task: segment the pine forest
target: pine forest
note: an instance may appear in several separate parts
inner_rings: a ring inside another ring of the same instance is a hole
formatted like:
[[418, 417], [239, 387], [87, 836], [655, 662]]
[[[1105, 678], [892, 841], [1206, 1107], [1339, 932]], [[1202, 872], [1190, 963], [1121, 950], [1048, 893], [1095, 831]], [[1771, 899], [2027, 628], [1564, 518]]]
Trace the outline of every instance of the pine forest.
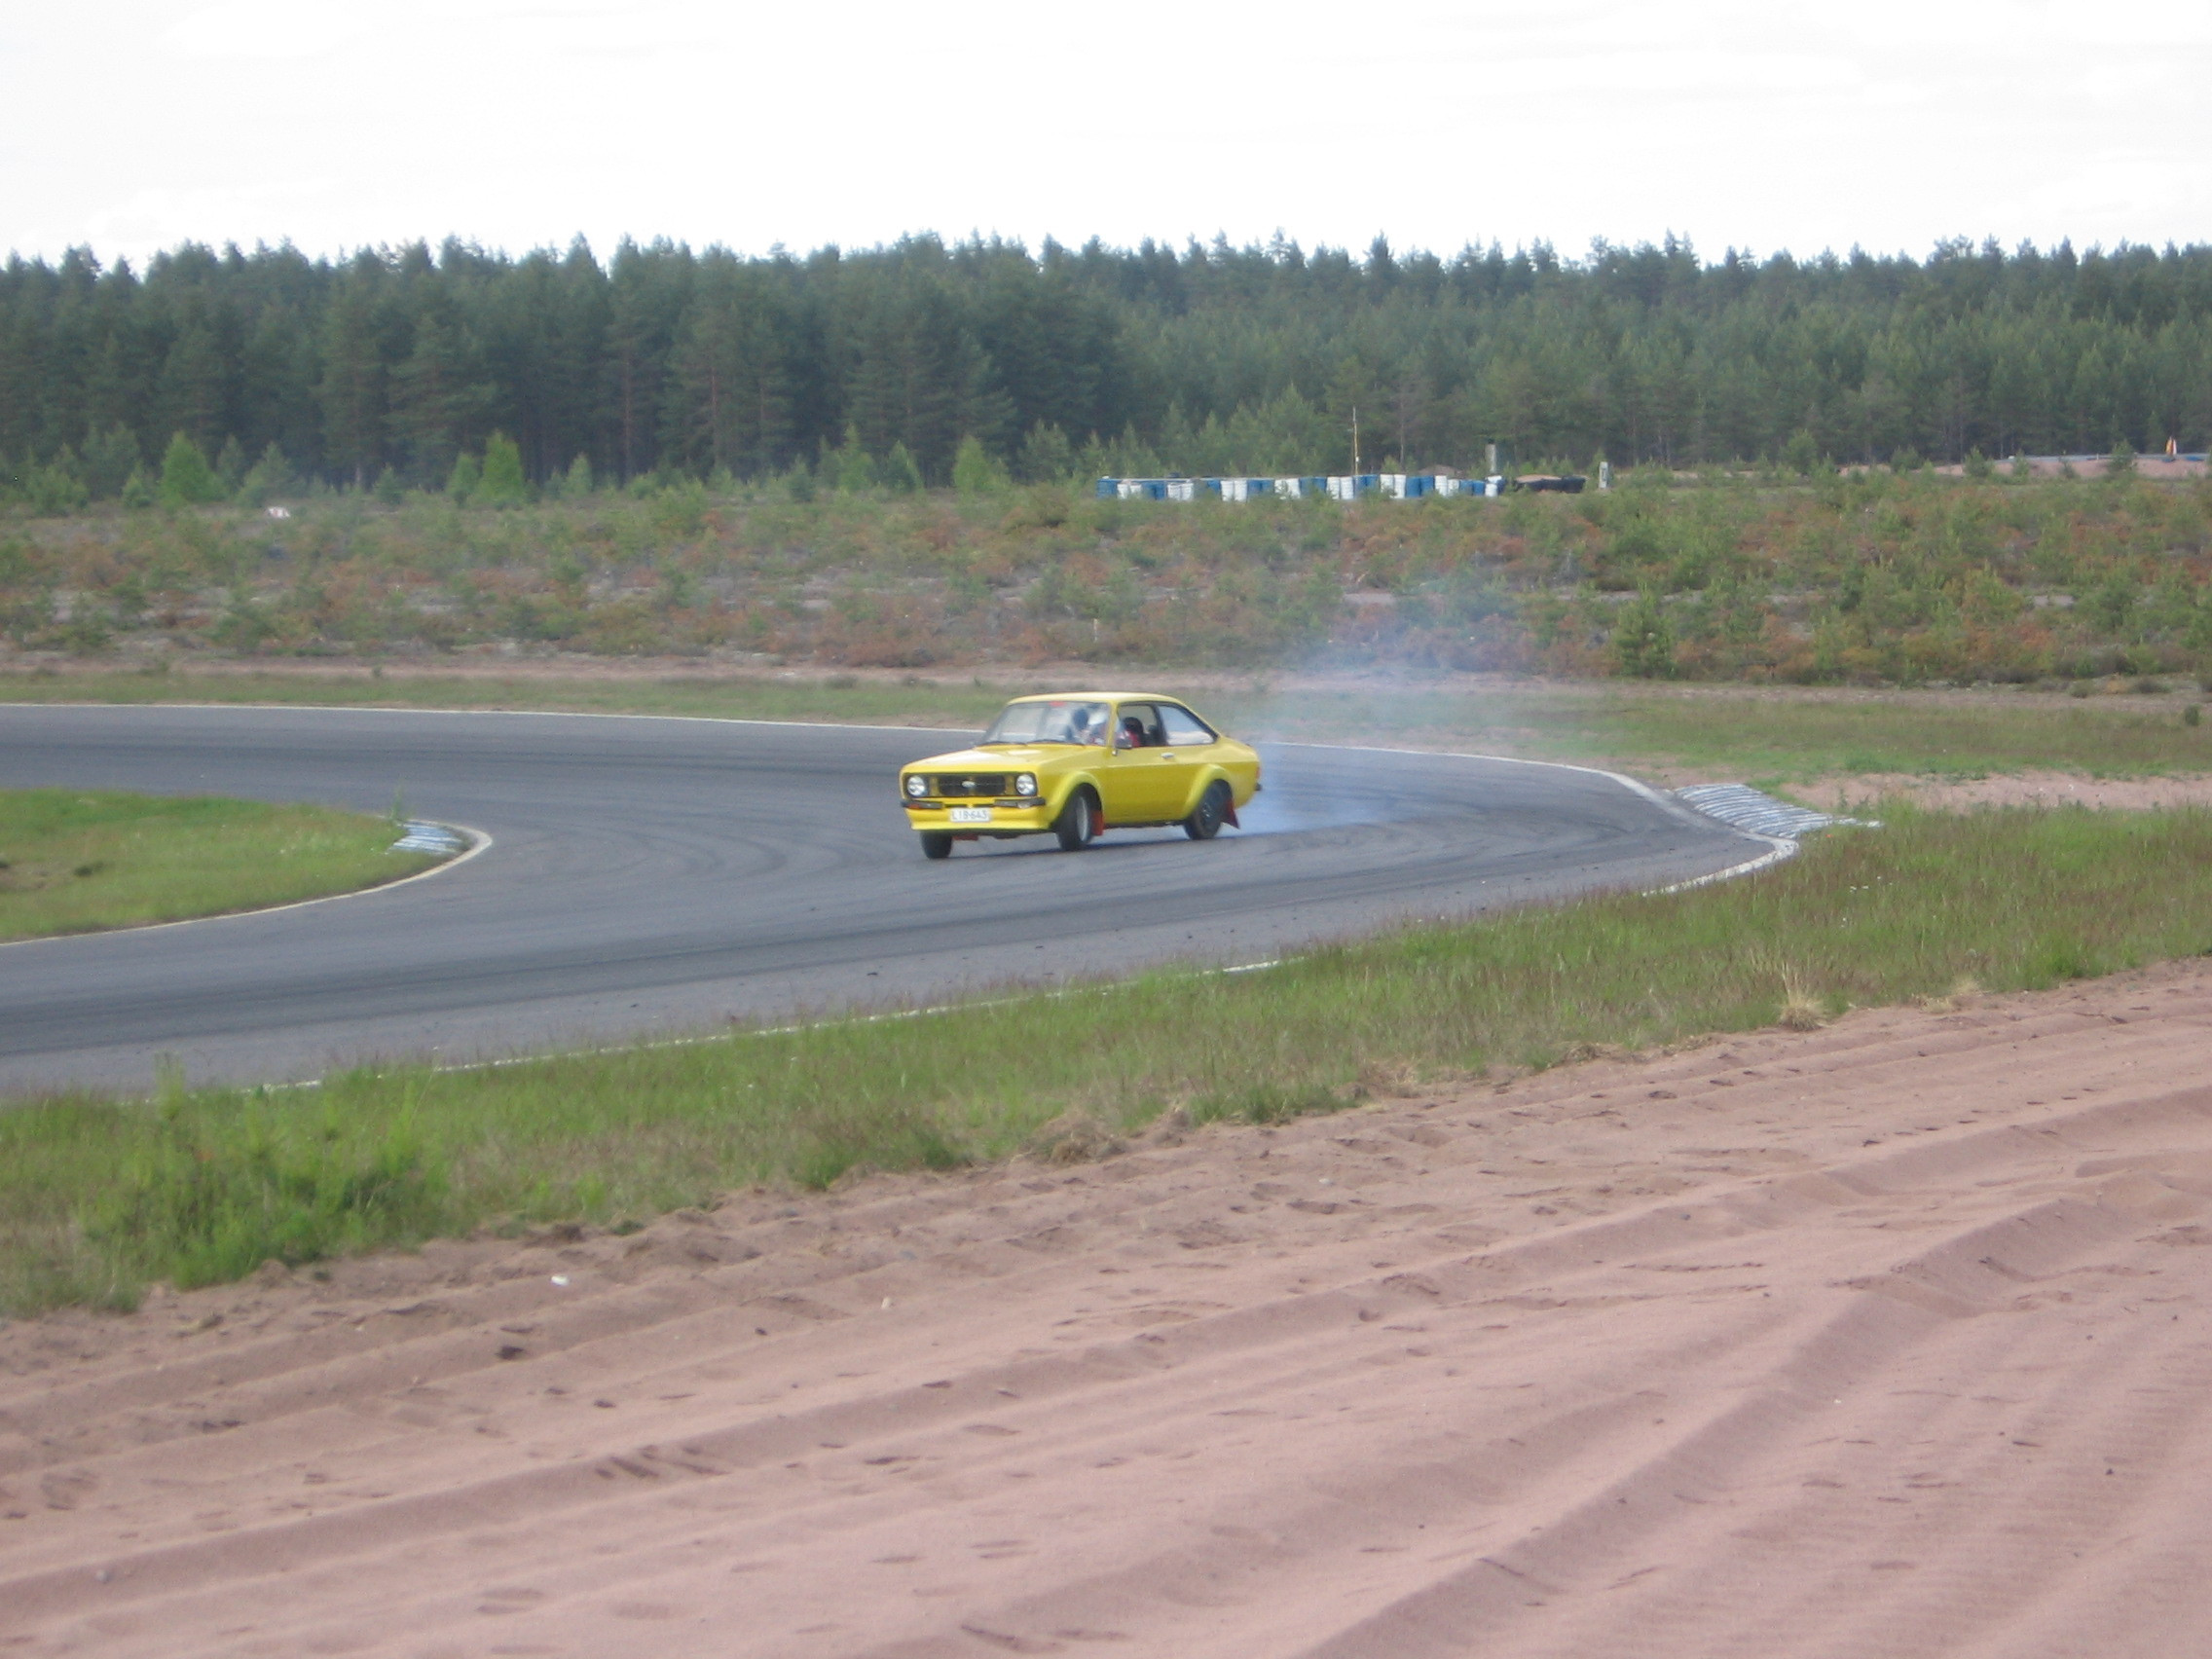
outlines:
[[0, 271], [0, 460], [25, 498], [113, 498], [181, 431], [233, 482], [261, 461], [334, 485], [444, 486], [458, 461], [503, 433], [535, 484], [583, 464], [601, 480], [676, 473], [747, 479], [822, 466], [943, 486], [966, 438], [1025, 480], [1088, 472], [1278, 474], [1349, 471], [1351, 410], [1359, 409], [1368, 463], [1468, 468], [1497, 439], [1525, 459], [1683, 465], [1792, 456], [1839, 462], [2203, 447], [2212, 428], [2212, 247], [2094, 250], [1939, 246], [1929, 257], [1701, 258], [1687, 245], [1595, 247], [1583, 258], [1470, 246], [1455, 257], [1269, 246], [1023, 247], [920, 237], [874, 250], [750, 257], [661, 243], [509, 257], [450, 241], [314, 261], [291, 249], [178, 247], [136, 272], [82, 251]]

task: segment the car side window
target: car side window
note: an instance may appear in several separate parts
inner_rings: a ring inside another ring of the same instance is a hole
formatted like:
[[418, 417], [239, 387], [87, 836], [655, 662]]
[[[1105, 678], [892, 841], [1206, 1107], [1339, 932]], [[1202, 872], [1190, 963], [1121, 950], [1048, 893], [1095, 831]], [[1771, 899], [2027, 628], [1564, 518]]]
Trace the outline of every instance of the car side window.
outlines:
[[1164, 746], [1158, 712], [1151, 704], [1124, 703], [1119, 706], [1116, 722], [1116, 748], [1123, 749]]
[[1171, 704], [1159, 705], [1160, 723], [1167, 746], [1177, 748], [1198, 747], [1215, 742], [1218, 735], [1187, 710]]

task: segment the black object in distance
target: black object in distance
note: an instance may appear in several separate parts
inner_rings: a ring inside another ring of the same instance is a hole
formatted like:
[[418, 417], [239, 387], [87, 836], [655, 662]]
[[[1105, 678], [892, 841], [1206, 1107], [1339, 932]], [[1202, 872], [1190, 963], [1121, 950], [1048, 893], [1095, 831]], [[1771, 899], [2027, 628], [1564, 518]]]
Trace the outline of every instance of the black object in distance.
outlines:
[[1587, 482], [1586, 475], [1553, 475], [1531, 474], [1522, 476], [1509, 483], [1507, 487], [1538, 492], [1576, 494], [1582, 493]]

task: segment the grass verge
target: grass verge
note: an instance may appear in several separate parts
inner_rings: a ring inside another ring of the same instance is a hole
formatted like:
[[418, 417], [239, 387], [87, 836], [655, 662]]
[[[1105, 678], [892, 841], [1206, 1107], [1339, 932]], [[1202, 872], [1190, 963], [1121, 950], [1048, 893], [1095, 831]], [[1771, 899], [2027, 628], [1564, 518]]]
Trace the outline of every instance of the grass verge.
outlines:
[[846, 675], [786, 679], [766, 674], [719, 677], [605, 677], [583, 674], [488, 676], [393, 673], [353, 672], [129, 673], [0, 674], [0, 703], [193, 704], [373, 707], [437, 710], [529, 710], [850, 723], [935, 724], [980, 728], [1013, 692], [999, 686], [901, 681]]
[[1198, 1119], [1269, 1120], [1349, 1103], [1368, 1079], [1466, 1076], [1503, 1065], [1544, 1067], [1606, 1045], [1632, 1049], [1946, 991], [1968, 975], [1991, 990], [2032, 988], [2212, 949], [2212, 813], [2194, 809], [2116, 816], [2072, 809], [1936, 815], [1905, 810], [1879, 832], [1834, 832], [1768, 875], [1670, 897], [1610, 896], [1462, 925], [1422, 927], [1308, 954], [1269, 973], [1205, 977], [1164, 972], [1087, 993], [1025, 996], [933, 1015], [587, 1054], [443, 1075], [419, 1067], [339, 1076], [317, 1090], [194, 1089], [170, 1075], [148, 1102], [62, 1097], [0, 1113], [0, 1307], [129, 1306], [150, 1277], [193, 1285], [242, 1275], [270, 1257], [290, 1263], [497, 1224], [636, 1219], [756, 1180], [823, 1186], [855, 1167], [920, 1168], [1006, 1155], [1051, 1118], [1078, 1109], [1128, 1128], [1176, 1104]]
[[395, 830], [388, 819], [314, 805], [278, 805], [216, 797], [151, 797], [116, 792], [40, 789], [0, 791], [0, 940], [17, 940], [247, 910], [362, 889], [412, 874], [437, 862], [435, 855], [390, 851]]
[[1379, 731], [1409, 747], [1452, 748], [1607, 765], [1639, 774], [1667, 773], [1785, 783], [1841, 775], [1886, 773], [1963, 778], [2042, 768], [2106, 777], [2212, 771], [2212, 725], [2187, 723], [2179, 699], [2120, 697], [2085, 699], [2009, 692], [1945, 695], [1695, 688], [1603, 683], [1544, 685], [1477, 692], [1452, 690], [1313, 691], [1274, 698], [1236, 696], [1209, 700], [1234, 729], [1326, 742], [1375, 741]]
[[2073, 697], [2014, 691], [1934, 693], [1663, 685], [1637, 682], [1403, 683], [1346, 688], [1287, 682], [1278, 688], [1183, 686], [1172, 671], [1087, 667], [985, 684], [916, 677], [609, 677], [556, 674], [491, 677], [334, 672], [0, 675], [0, 702], [183, 702], [482, 710], [518, 709], [979, 728], [1010, 694], [1066, 686], [1071, 678], [1181, 691], [1238, 736], [1338, 743], [1384, 743], [1604, 764], [1627, 770], [1787, 783], [1863, 772], [1967, 777], [2041, 768], [2107, 777], [2212, 772], [2212, 722], [2186, 723], [2194, 695]]

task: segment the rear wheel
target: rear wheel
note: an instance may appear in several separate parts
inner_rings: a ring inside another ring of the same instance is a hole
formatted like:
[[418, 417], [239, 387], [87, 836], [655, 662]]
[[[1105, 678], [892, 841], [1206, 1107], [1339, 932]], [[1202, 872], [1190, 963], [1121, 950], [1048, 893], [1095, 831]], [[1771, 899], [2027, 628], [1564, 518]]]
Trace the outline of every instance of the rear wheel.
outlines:
[[923, 854], [926, 859], [934, 861], [949, 858], [953, 845], [953, 838], [949, 833], [933, 831], [922, 831], [919, 836]]
[[1079, 788], [1072, 793], [1054, 822], [1053, 828], [1061, 850], [1070, 852], [1081, 851], [1094, 839], [1098, 830], [1097, 805], [1088, 790]]
[[1229, 787], [1218, 779], [1207, 786], [1195, 809], [1183, 822], [1182, 827], [1190, 839], [1201, 841], [1214, 838], [1229, 813], [1232, 798]]

